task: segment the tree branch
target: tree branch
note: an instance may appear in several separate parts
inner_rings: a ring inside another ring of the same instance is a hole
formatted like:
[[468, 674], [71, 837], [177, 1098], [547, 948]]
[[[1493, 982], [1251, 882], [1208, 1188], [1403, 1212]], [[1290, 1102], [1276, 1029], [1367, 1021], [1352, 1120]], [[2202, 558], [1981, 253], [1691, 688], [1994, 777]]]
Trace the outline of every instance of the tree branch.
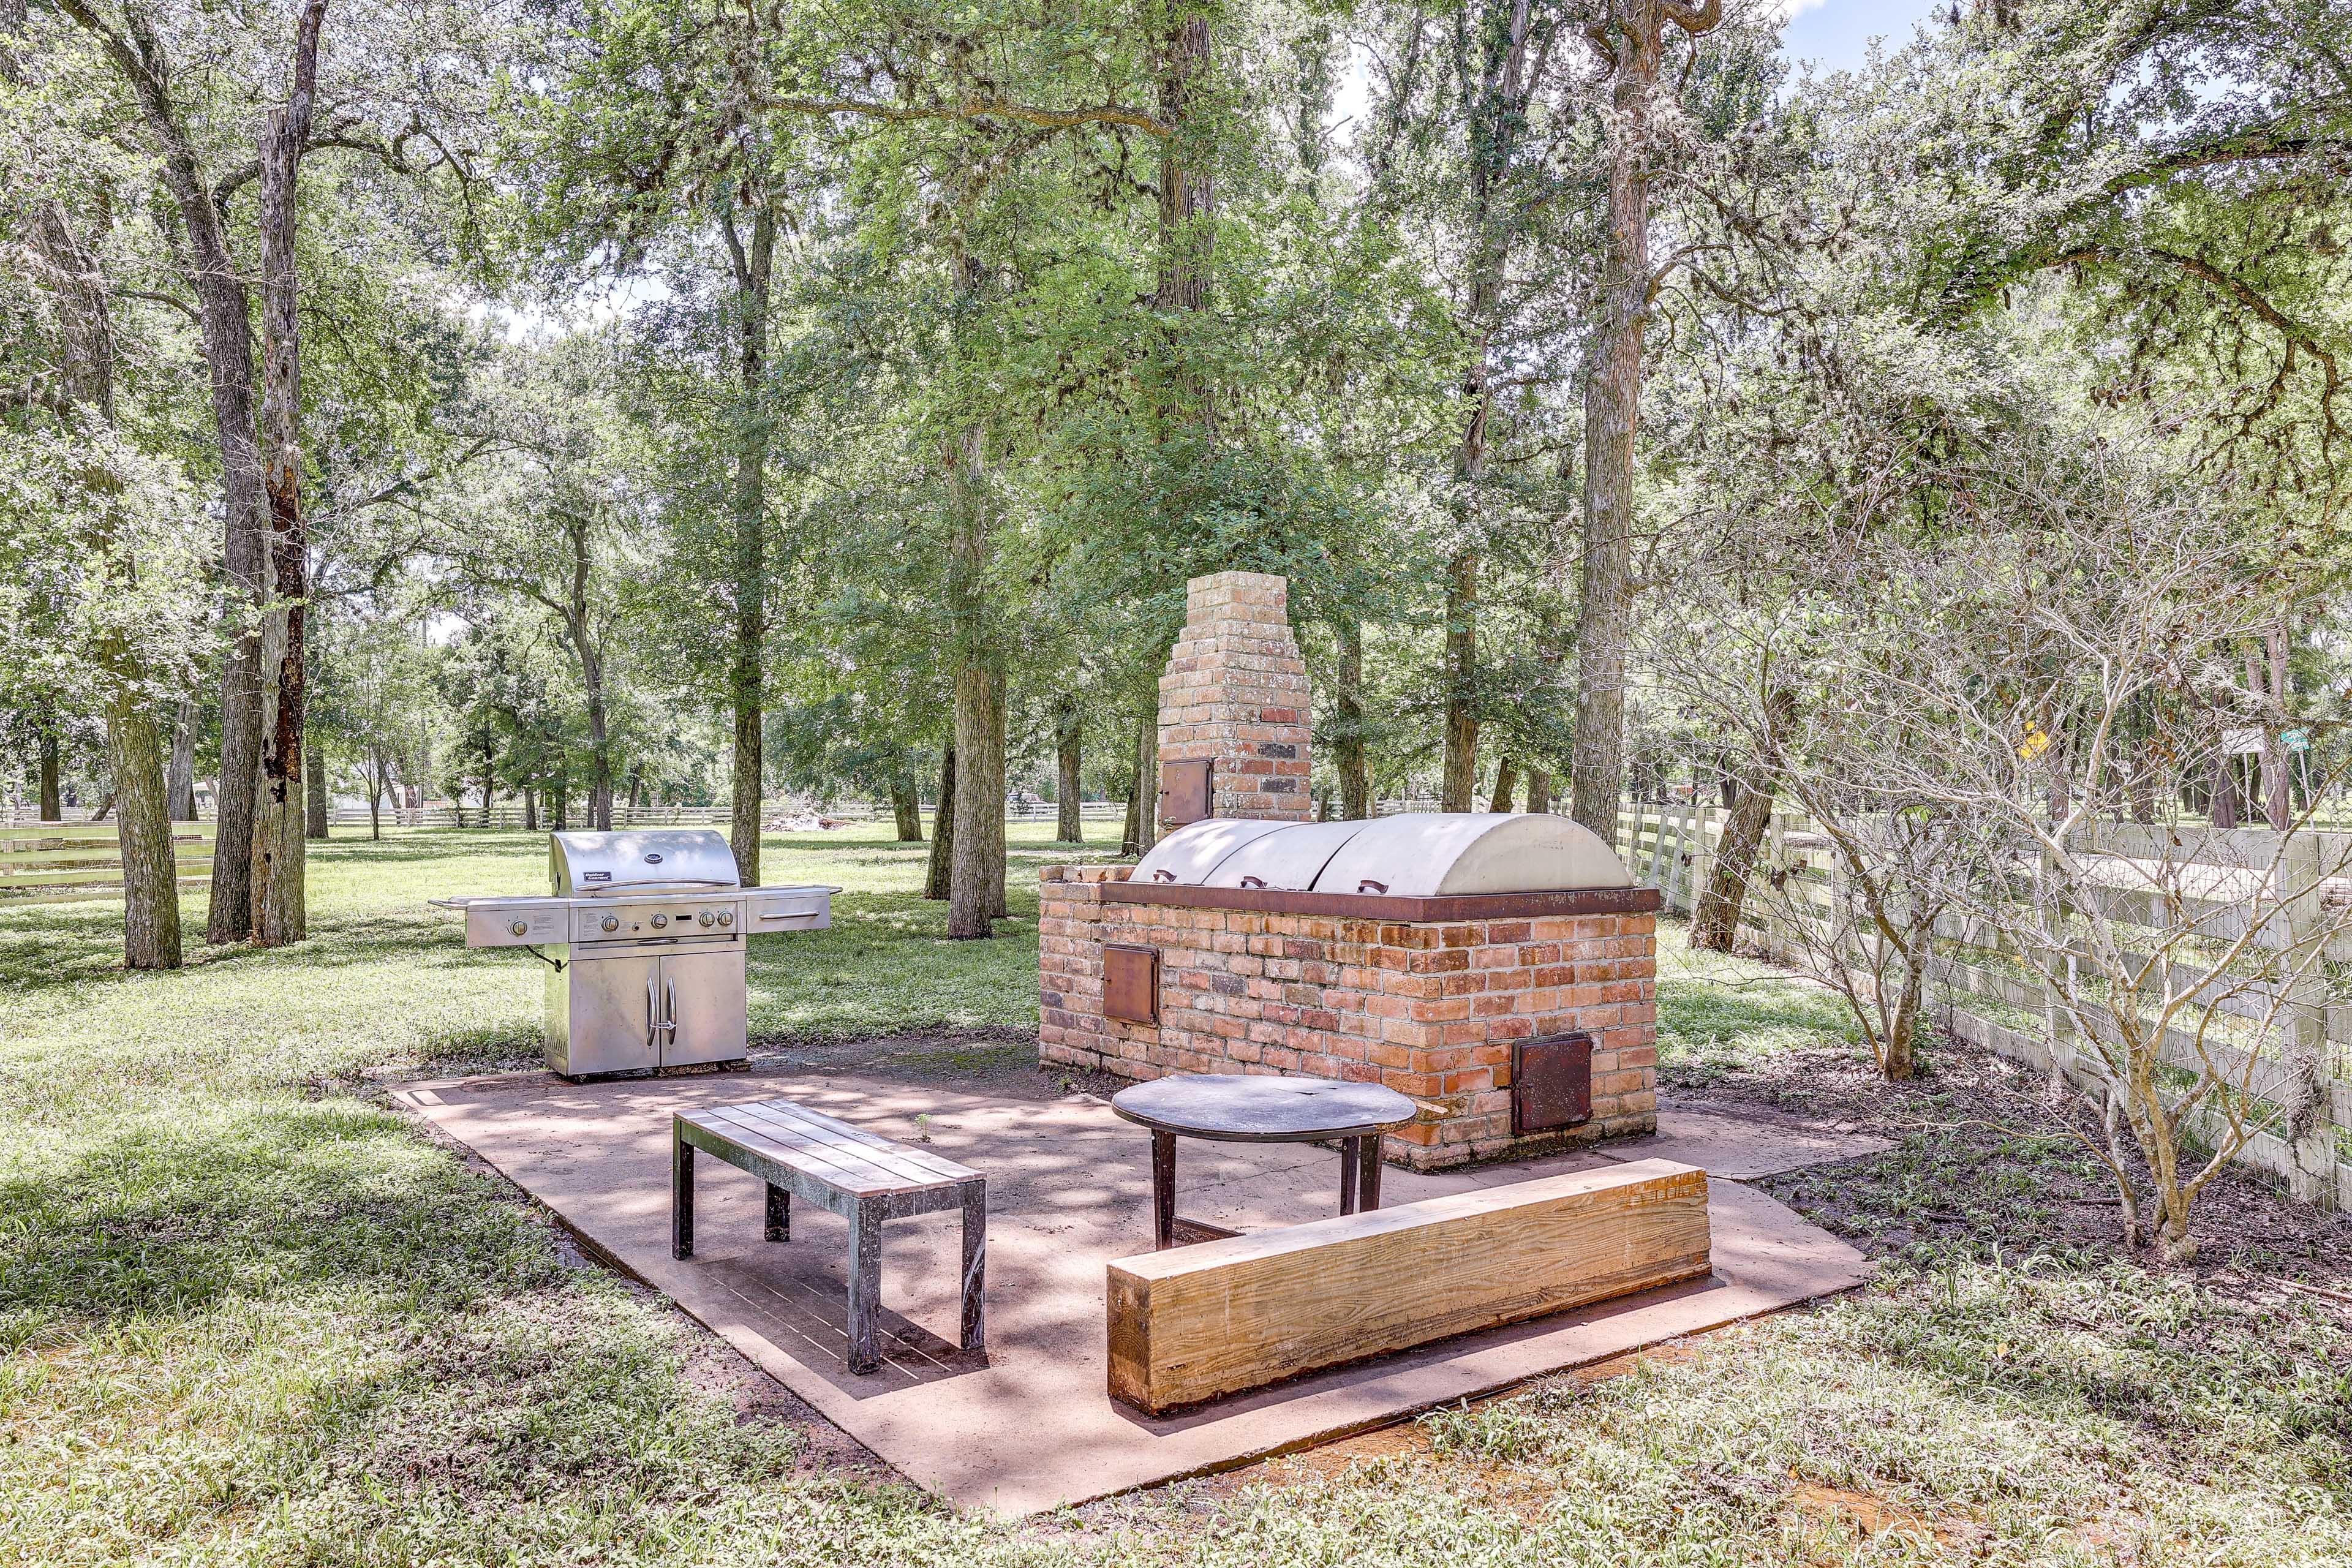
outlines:
[[1175, 127], [1146, 111], [1111, 103], [1073, 110], [1057, 110], [999, 100], [968, 99], [957, 103], [916, 106], [877, 104], [843, 100], [814, 100], [792, 97], [765, 99], [763, 107], [801, 113], [825, 115], [845, 113], [892, 121], [966, 121], [991, 118], [1018, 120], [1054, 131], [1088, 125], [1110, 125], [1139, 130], [1160, 139], [1171, 135]]

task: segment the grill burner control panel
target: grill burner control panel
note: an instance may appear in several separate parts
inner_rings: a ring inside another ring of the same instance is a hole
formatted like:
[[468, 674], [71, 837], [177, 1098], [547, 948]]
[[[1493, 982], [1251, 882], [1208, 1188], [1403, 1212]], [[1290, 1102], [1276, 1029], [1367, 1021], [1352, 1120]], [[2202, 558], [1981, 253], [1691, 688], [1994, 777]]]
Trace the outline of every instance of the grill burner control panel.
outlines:
[[632, 903], [604, 910], [591, 908], [580, 910], [576, 942], [645, 940], [673, 940], [683, 937], [728, 937], [735, 934], [740, 921], [734, 904], [695, 903], [662, 904]]
[[563, 910], [544, 900], [477, 900], [464, 906], [468, 947], [506, 947], [564, 942]]

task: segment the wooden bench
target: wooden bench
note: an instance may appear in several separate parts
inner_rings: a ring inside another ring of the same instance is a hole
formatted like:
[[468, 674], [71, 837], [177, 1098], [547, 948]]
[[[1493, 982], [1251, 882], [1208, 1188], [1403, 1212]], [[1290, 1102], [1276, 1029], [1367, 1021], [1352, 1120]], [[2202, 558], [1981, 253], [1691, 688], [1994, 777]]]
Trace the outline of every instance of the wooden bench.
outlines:
[[1394, 1207], [1114, 1260], [1107, 1268], [1110, 1394], [1153, 1415], [1309, 1372], [1705, 1275], [1711, 1269], [1706, 1177], [1700, 1170], [1657, 1159], [1454, 1194]]
[[691, 1258], [694, 1246], [694, 1154], [706, 1152], [766, 1183], [766, 1240], [789, 1241], [791, 1200], [796, 1195], [845, 1217], [850, 1225], [847, 1366], [855, 1373], [871, 1373], [880, 1363], [874, 1345], [878, 1314], [881, 1226], [887, 1220], [960, 1208], [963, 1220], [960, 1339], [967, 1352], [983, 1349], [985, 1189], [982, 1173], [919, 1149], [897, 1142], [780, 1098], [677, 1113], [673, 1121], [673, 1256]]

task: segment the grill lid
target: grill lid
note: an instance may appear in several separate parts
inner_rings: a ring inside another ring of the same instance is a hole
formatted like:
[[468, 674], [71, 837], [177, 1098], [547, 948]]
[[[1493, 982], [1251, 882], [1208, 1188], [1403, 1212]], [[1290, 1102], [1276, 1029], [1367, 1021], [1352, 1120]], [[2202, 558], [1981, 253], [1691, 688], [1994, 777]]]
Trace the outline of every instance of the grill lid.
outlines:
[[1459, 814], [1404, 814], [1368, 823], [1332, 856], [1315, 883], [1315, 891], [1426, 897], [1560, 891], [1632, 886], [1632, 878], [1612, 850], [1590, 830], [1568, 818], [1550, 815]]
[[1285, 820], [1234, 818], [1206, 818], [1172, 830], [1139, 863], [1130, 879], [1139, 884], [1165, 883], [1199, 886], [1230, 853], [1255, 840], [1300, 826]]
[[1299, 823], [1257, 819], [1210, 819], [1172, 831], [1138, 867], [1131, 882], [1425, 898], [1445, 896], [1546, 892], [1630, 887], [1633, 880], [1620, 859], [1596, 835], [1568, 818], [1547, 815], [1423, 813], [1364, 821]]
[[1209, 887], [1306, 890], [1316, 888], [1318, 878], [1335, 853], [1370, 825], [1362, 819], [1294, 825], [1243, 844], [1219, 862], [1203, 882]]
[[555, 896], [634, 892], [671, 889], [737, 889], [740, 880], [726, 837], [713, 829], [662, 830], [601, 832], [561, 832], [551, 835], [550, 879]]

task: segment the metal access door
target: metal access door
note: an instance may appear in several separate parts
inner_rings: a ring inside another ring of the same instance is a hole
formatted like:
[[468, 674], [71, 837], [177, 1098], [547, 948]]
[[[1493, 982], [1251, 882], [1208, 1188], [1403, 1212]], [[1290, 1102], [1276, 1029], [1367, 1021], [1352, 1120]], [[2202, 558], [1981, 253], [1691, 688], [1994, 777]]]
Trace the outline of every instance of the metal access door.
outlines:
[[660, 1064], [664, 1067], [740, 1060], [746, 1055], [747, 1005], [744, 952], [740, 945], [726, 949], [664, 955], [658, 962], [658, 1017], [664, 1025]]
[[659, 958], [648, 953], [598, 957], [583, 963], [575, 958], [562, 975], [550, 974], [551, 987], [563, 987], [565, 1007], [549, 1007], [548, 1061], [555, 1069], [571, 1077], [652, 1069], [662, 1065], [659, 1031]]

